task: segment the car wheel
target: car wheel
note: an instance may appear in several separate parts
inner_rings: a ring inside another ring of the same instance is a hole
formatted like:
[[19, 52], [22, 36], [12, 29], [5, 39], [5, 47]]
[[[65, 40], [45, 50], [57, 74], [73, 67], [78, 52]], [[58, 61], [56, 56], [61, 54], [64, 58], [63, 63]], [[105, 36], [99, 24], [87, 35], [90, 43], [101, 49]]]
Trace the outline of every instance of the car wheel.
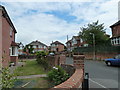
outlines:
[[111, 66], [112, 65], [111, 62], [107, 62], [107, 64], [106, 62], [107, 66]]

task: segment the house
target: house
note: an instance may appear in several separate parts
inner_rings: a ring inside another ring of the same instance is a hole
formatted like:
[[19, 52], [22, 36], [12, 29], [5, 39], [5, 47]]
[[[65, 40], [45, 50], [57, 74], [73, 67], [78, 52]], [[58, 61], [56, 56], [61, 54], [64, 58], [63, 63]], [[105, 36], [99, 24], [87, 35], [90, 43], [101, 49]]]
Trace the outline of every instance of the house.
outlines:
[[119, 21], [112, 25], [110, 27], [112, 31], [112, 35], [111, 40], [112, 45], [117, 46], [115, 45], [120, 45], [120, 19]]
[[71, 40], [69, 40], [66, 42], [67, 50], [67, 51], [71, 51], [75, 48], [80, 47], [87, 47], [89, 45], [83, 41], [79, 36], [73, 36]]
[[72, 41], [70, 40], [69, 39], [66, 43], [67, 51], [70, 52], [72, 51]]
[[0, 61], [1, 61], [0, 63], [2, 63], [2, 67], [8, 67], [10, 63], [10, 62], [14, 62], [15, 66], [18, 62], [18, 46], [16, 42], [15, 41], [15, 35], [17, 32], [9, 16], [8, 15], [7, 11], [6, 11], [5, 7], [0, 5], [0, 35], [1, 33], [0, 38]]
[[33, 48], [33, 53], [39, 51], [48, 51], [47, 45], [46, 45], [43, 43], [37, 40], [36, 41], [32, 41], [32, 42], [28, 44], [28, 48]]
[[61, 52], [64, 51], [64, 46], [65, 48], [64, 44], [58, 41], [54, 41], [56, 42], [52, 42], [51, 45], [51, 51], [57, 52]]
[[17, 43], [19, 47], [18, 51], [18, 55], [20, 55], [24, 54], [24, 50], [23, 52], [24, 48], [24, 45], [20, 42], [21, 43]]

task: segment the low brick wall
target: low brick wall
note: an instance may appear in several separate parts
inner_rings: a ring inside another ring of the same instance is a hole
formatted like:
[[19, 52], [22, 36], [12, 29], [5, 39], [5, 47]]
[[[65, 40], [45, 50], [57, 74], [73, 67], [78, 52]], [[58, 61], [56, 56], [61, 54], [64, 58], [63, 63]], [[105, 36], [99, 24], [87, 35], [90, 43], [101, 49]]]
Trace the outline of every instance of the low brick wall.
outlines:
[[66, 81], [54, 87], [55, 88], [64, 88], [62, 89], [67, 88], [80, 88], [82, 86], [83, 78], [83, 69], [76, 69], [74, 74]]
[[[83, 55], [73, 55], [73, 63], [74, 61], [73, 65], [70, 66], [75, 68], [75, 71], [73, 75], [72, 73], [72, 75], [69, 79], [62, 83], [52, 88], [51, 90], [53, 89], [60, 88], [60, 90], [63, 89], [61, 90], [68, 89], [69, 90], [71, 88], [82, 88], [82, 84], [84, 79], [84, 60], [85, 56]], [[67, 65], [64, 65], [65, 68]]]
[[[107, 58], [112, 58], [119, 53], [96, 53], [96, 59], [99, 60], [103, 60]], [[84, 53], [85, 57], [85, 59], [93, 59], [93, 53], [92, 52], [90, 53]]]
[[72, 65], [65, 64], [61, 64], [61, 66], [71, 77], [75, 72], [75, 67]]
[[65, 64], [66, 58], [66, 56], [61, 54], [62, 55], [49, 56], [46, 57], [50, 66], [53, 66], [51, 67], [58, 65]]
[[10, 56], [10, 61], [15, 63], [16, 66], [18, 63], [18, 56]]

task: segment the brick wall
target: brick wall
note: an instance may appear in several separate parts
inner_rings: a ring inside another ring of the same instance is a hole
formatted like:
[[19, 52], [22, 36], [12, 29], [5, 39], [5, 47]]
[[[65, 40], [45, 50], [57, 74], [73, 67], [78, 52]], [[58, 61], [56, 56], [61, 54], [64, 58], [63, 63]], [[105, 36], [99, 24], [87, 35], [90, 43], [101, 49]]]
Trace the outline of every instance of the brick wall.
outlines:
[[[114, 56], [118, 54], [119, 53], [96, 53], [96, 59], [99, 60], [103, 60], [107, 58], [113, 58]], [[93, 53], [84, 53], [86, 59], [93, 59]]]
[[82, 83], [84, 78], [84, 55], [75, 55], [73, 56], [74, 64], [75, 69], [76, 68], [75, 72], [69, 79], [62, 83], [58, 85], [51, 89], [51, 90], [56, 88], [60, 88], [60, 90], [63, 89], [64, 90], [65, 89], [74, 88], [78, 88], [82, 87]]
[[53, 66], [51, 67], [58, 65], [65, 64], [66, 56], [62, 54], [58, 55], [52, 56], [48, 56], [46, 57], [50, 66]]

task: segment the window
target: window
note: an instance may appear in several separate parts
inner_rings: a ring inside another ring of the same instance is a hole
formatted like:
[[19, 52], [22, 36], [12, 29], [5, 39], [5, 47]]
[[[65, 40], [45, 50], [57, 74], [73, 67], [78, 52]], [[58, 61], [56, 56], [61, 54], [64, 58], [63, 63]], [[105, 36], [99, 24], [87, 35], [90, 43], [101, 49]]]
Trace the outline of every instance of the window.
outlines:
[[12, 38], [12, 32], [13, 30], [10, 26], [10, 35]]
[[18, 48], [14, 46], [13, 45], [10, 49], [10, 56], [18, 56]]
[[12, 47], [12, 55], [15, 55], [15, 47]]

